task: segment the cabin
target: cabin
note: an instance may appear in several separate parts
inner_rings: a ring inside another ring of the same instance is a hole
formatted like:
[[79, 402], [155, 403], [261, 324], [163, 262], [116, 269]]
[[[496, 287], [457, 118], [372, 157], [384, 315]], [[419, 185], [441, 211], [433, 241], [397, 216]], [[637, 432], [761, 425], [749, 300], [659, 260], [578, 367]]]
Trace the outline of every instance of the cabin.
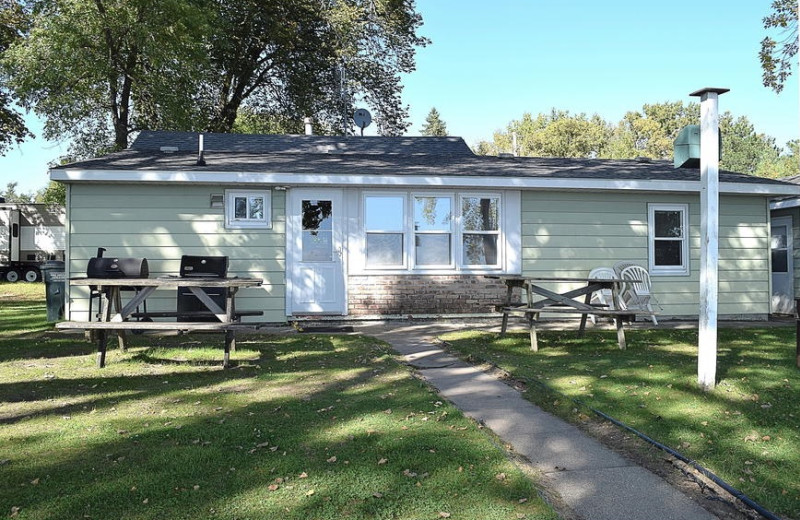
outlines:
[[[241, 291], [236, 308], [264, 312], [258, 320], [279, 323], [307, 317], [357, 318], [477, 316], [489, 314], [506, 293], [498, 275], [586, 277], [591, 269], [624, 260], [639, 263], [650, 271], [654, 293], [661, 305], [660, 318], [697, 318], [699, 306], [700, 181], [698, 168], [676, 168], [668, 161], [545, 158], [478, 156], [458, 137], [385, 137], [209, 134], [143, 131], [127, 150], [50, 169], [51, 179], [67, 184], [67, 221], [66, 276], [85, 276], [87, 263], [101, 246], [108, 256], [147, 257], [151, 276], [177, 274], [182, 255], [227, 255], [230, 274], [264, 279], [263, 287]], [[719, 319], [766, 319], [771, 312], [774, 252], [769, 201], [777, 197], [800, 197], [799, 185], [724, 171], [720, 171]], [[88, 320], [88, 289], [69, 287], [67, 319]], [[163, 307], [174, 306], [174, 295], [163, 293]]]

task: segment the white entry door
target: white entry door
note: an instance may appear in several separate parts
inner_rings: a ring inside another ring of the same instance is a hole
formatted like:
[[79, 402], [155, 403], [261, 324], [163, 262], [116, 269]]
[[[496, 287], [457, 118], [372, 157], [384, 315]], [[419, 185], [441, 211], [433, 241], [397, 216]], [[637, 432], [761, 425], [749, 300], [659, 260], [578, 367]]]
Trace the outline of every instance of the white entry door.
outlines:
[[291, 315], [324, 314], [344, 315], [346, 310], [346, 296], [344, 278], [342, 212], [342, 191], [333, 189], [292, 189], [289, 193], [287, 248], [289, 264], [287, 287], [290, 300]]
[[794, 312], [793, 258], [793, 246], [792, 239], [793, 233], [791, 217], [776, 217], [771, 220], [771, 250], [772, 284], [771, 313], [790, 314]]

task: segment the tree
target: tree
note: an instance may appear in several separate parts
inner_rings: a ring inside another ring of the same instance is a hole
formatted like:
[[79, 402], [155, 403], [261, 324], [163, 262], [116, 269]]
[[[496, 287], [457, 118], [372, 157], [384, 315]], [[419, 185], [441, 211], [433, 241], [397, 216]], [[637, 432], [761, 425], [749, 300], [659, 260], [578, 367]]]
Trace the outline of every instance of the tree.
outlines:
[[629, 111], [616, 126], [609, 150], [609, 158], [633, 158], [641, 156], [656, 159], [671, 159], [673, 154], [674, 141], [681, 129], [690, 124], [697, 124], [699, 120], [699, 105], [695, 103], [684, 105], [682, 101], [644, 104], [641, 111]]
[[439, 113], [435, 107], [433, 107], [428, 114], [421, 130], [421, 135], [426, 136], [438, 136], [442, 137], [447, 135], [446, 123], [441, 118]]
[[[19, 144], [32, 135], [27, 129], [20, 113], [13, 108], [13, 99], [4, 82], [0, 78], [0, 155], [4, 155], [5, 151], [13, 144]], [[10, 46], [26, 32], [28, 24], [28, 17], [22, 5], [14, 0], [0, 0], [0, 56], [4, 54]]]
[[342, 129], [342, 114], [352, 114], [356, 99], [373, 107], [380, 132], [389, 136], [406, 130], [407, 109], [402, 106], [400, 76], [414, 69], [415, 48], [428, 42], [415, 34], [422, 21], [410, 0], [162, 0], [30, 0], [36, 7], [29, 36], [12, 46], [4, 58], [4, 74], [26, 108], [32, 109], [45, 118], [45, 136], [51, 138], [67, 136], [73, 140], [73, 156], [126, 147], [132, 132], [142, 129], [232, 132], [241, 108], [277, 121], [302, 121], [303, 116], [314, 116], [323, 128]]
[[[610, 125], [596, 114], [588, 118], [585, 114], [572, 115], [567, 111], [560, 111], [553, 109], [550, 114], [539, 114], [535, 117], [526, 112], [521, 119], [510, 122], [505, 131], [494, 133], [494, 148], [499, 151], [514, 152], [522, 156], [565, 157], [605, 157], [611, 134]], [[515, 134], [517, 142], [516, 150], [512, 150]], [[483, 145], [482, 149], [492, 149]]]
[[759, 165], [763, 163], [773, 163], [777, 161], [781, 151], [775, 144], [775, 139], [764, 134], [760, 134], [755, 131], [754, 127], [746, 117], [742, 116], [735, 118], [727, 111], [720, 116], [719, 124], [722, 141], [722, 148], [720, 162], [720, 168], [742, 173], [756, 174], [759, 169]]
[[11, 46], [4, 57], [4, 75], [26, 109], [32, 109], [45, 120], [44, 135], [50, 139], [62, 139], [67, 136], [77, 143], [78, 156], [83, 149], [126, 148], [130, 132], [145, 128], [186, 129], [193, 127], [193, 89], [197, 76], [193, 65], [203, 60], [203, 42], [196, 37], [203, 32], [205, 18], [199, 2], [177, 0], [158, 2], [150, 0], [31, 0], [34, 6], [29, 35]]
[[800, 6], [796, 0], [774, 0], [771, 6], [771, 13], [762, 20], [765, 29], [779, 29], [780, 35], [778, 42], [769, 35], [762, 40], [759, 56], [762, 68], [762, 81], [765, 87], [772, 88], [777, 94], [782, 91], [785, 81], [792, 72], [793, 60], [798, 51], [798, 10]]
[[66, 206], [66, 184], [54, 181], [50, 181], [46, 187], [38, 191], [35, 196], [35, 202], [43, 204], [52, 204]]
[[0, 197], [4, 198], [6, 202], [13, 203], [34, 203], [34, 194], [17, 192], [18, 183], [14, 182], [9, 182], [7, 185], [5, 190], [0, 191]]

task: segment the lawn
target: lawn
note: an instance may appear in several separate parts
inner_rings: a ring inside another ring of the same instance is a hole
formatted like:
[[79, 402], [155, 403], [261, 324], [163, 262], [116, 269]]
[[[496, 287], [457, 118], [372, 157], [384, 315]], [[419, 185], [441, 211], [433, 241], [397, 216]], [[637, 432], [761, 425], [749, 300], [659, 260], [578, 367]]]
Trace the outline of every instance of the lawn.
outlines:
[[54, 333], [45, 322], [41, 285], [0, 285], [0, 490], [0, 515], [22, 519], [107, 518], [132, 519], [305, 519], [383, 518], [416, 519], [459, 518], [504, 519], [557, 519], [524, 472], [517, 468], [486, 430], [443, 401], [397, 360], [384, 344], [368, 337], [300, 334], [242, 336], [228, 371], [220, 369], [222, 338], [213, 334], [172, 337], [134, 336], [127, 354], [111, 348], [106, 369], [96, 369], [92, 347], [80, 336]]
[[721, 329], [719, 334], [718, 385], [713, 392], [703, 393], [697, 386], [697, 330], [634, 330], [628, 334], [628, 349], [622, 352], [617, 348], [615, 332], [593, 331], [580, 338], [573, 332], [544, 331], [539, 334], [539, 353], [531, 353], [528, 333], [512, 333], [503, 338], [496, 334], [484, 332], [453, 333], [443, 337], [451, 350], [475, 362], [487, 362], [497, 365], [529, 385], [525, 395], [529, 400], [574, 422], [585, 422], [595, 408], [696, 460], [766, 508], [783, 515], [800, 519], [800, 370], [795, 367], [795, 335], [793, 327], [773, 328]]

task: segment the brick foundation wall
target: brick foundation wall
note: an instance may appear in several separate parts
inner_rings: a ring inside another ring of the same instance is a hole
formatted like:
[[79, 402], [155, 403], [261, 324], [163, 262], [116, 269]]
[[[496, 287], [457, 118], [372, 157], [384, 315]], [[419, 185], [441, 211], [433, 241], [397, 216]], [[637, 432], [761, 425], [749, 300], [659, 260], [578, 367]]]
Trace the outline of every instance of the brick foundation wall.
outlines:
[[482, 275], [370, 275], [370, 276], [348, 276], [348, 310], [350, 315], [384, 315], [486, 313], [494, 311], [494, 306], [504, 300], [506, 293], [505, 285], [499, 280], [486, 278]]

